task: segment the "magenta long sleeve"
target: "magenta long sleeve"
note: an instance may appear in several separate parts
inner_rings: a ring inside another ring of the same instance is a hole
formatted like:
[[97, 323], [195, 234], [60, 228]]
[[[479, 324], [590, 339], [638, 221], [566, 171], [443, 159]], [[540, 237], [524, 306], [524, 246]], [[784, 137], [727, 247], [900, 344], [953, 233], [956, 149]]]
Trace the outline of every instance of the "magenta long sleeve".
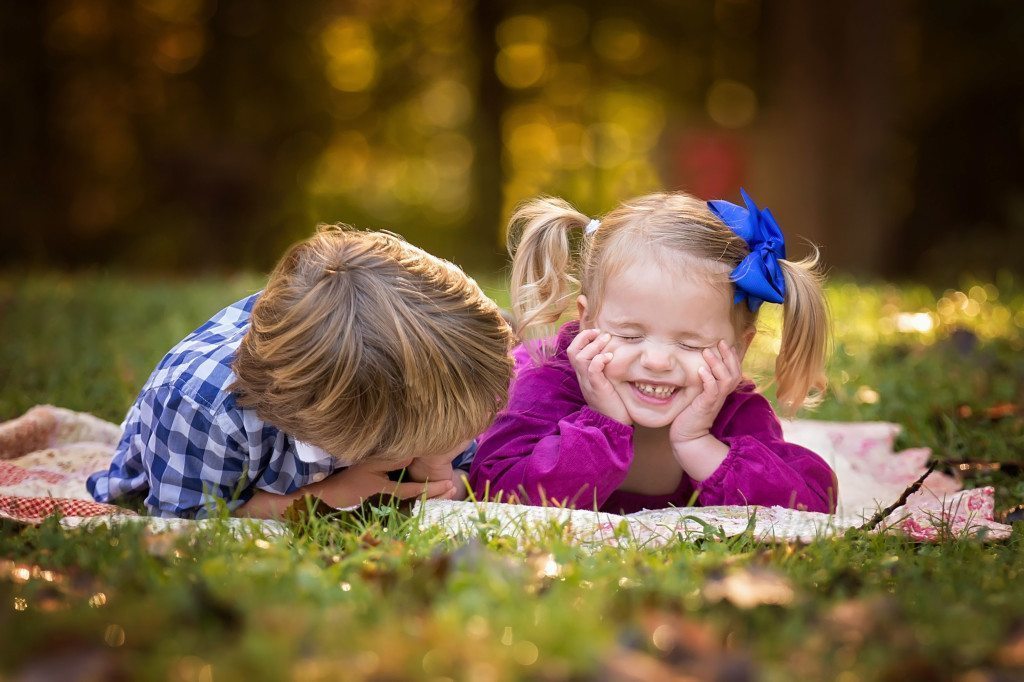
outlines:
[[837, 487], [834, 473], [817, 454], [801, 446], [784, 441], [781, 426], [768, 401], [754, 390], [754, 385], [748, 383], [739, 387], [727, 400], [712, 428], [712, 434], [730, 447], [727, 457], [711, 476], [699, 483], [699, 502], [702, 506], [755, 504], [766, 506], [777, 505], [792, 508], [823, 512], [835, 511]]
[[700, 505], [775, 505], [825, 512], [835, 509], [836, 483], [832, 471], [822, 459], [810, 450], [784, 441], [780, 425], [768, 401], [746, 382], [728, 397], [710, 433], [730, 447], [727, 457], [708, 479], [699, 483], [684, 474], [676, 491], [667, 495], [646, 495], [619, 490], [633, 460], [632, 428], [588, 408], [564, 350], [578, 331], [578, 323], [569, 323], [559, 332], [555, 354], [538, 366], [522, 346], [514, 351], [517, 372], [511, 387], [510, 402], [482, 437], [469, 476], [477, 497], [515, 494], [521, 502], [535, 504], [555, 501], [579, 507], [619, 513], [689, 504], [695, 496]]
[[[632, 428], [591, 409], [584, 402], [575, 383], [547, 382], [552, 376], [541, 368], [526, 368], [513, 384], [508, 408], [500, 414], [482, 439], [471, 468], [470, 479], [478, 496], [489, 494], [492, 499], [501, 491], [506, 499], [512, 494], [525, 503], [540, 504], [551, 501], [583, 508], [600, 508], [624, 480], [632, 460]], [[547, 394], [541, 401], [536, 399], [538, 390]]]

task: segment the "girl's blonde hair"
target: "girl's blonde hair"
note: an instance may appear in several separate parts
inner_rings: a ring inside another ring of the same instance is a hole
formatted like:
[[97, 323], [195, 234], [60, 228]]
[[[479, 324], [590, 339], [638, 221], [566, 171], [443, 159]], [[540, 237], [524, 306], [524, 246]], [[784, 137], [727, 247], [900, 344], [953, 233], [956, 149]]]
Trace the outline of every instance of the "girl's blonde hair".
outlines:
[[[603, 218], [598, 230], [583, 234], [591, 219], [560, 198], [543, 197], [522, 204], [512, 216], [508, 247], [513, 257], [511, 294], [517, 334], [526, 340], [550, 336], [578, 293], [586, 294], [590, 310], [599, 310], [605, 280], [643, 255], [665, 262], [682, 257], [713, 284], [731, 287], [728, 274], [751, 252], [746, 242], [722, 222], [703, 201], [684, 193], [656, 193], [626, 201]], [[829, 317], [823, 291], [817, 248], [810, 257], [800, 261], [779, 260], [786, 284], [781, 348], [776, 361], [775, 380], [780, 411], [790, 416], [803, 406], [817, 405], [826, 384], [824, 370], [829, 338]], [[742, 302], [733, 306], [732, 319], [739, 335], [755, 328], [757, 315]]]
[[253, 309], [250, 326], [232, 365], [237, 378], [232, 388], [241, 406], [254, 409], [259, 417], [292, 435], [353, 463], [371, 456], [393, 460], [448, 451], [483, 431], [506, 401], [512, 366], [508, 355], [512, 333], [496, 306], [462, 270], [388, 233], [357, 231], [342, 225], [321, 225], [313, 237], [292, 247], [277, 265]]

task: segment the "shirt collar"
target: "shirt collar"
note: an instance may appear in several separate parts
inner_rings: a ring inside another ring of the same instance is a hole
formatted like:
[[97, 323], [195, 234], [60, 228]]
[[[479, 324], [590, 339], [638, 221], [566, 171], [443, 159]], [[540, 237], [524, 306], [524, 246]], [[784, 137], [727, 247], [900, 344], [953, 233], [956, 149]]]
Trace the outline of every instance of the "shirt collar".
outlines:
[[300, 461], [308, 463], [317, 463], [334, 459], [329, 453], [322, 449], [299, 440], [294, 439], [296, 455]]

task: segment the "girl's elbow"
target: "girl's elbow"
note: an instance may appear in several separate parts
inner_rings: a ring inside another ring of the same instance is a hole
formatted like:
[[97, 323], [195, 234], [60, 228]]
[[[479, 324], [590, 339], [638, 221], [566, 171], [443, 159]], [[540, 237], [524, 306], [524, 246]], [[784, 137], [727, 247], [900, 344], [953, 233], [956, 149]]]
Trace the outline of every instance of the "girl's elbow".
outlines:
[[837, 506], [837, 489], [834, 484], [829, 485], [809, 487], [803, 501], [797, 504], [794, 508], [814, 512], [829, 514], [835, 513]]
[[838, 484], [838, 480], [833, 470], [822, 461], [823, 470], [820, 474], [816, 483], [815, 488], [818, 492], [816, 496], [820, 501], [820, 509], [813, 510], [831, 514], [835, 512], [837, 508], [839, 491]]

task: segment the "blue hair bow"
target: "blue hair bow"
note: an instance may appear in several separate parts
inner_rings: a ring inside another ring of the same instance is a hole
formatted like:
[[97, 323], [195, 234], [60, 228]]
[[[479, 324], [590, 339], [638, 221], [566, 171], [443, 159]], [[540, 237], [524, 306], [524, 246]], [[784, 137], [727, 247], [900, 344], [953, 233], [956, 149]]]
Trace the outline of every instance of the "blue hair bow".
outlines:
[[750, 254], [733, 269], [730, 279], [737, 285], [733, 303], [739, 303], [745, 299], [750, 310], [755, 313], [763, 302], [783, 303], [785, 295], [785, 280], [778, 260], [786, 257], [784, 236], [769, 209], [759, 209], [746, 192], [740, 189], [747, 208], [722, 200], [709, 201], [708, 206], [733, 232], [745, 240], [750, 249]]

